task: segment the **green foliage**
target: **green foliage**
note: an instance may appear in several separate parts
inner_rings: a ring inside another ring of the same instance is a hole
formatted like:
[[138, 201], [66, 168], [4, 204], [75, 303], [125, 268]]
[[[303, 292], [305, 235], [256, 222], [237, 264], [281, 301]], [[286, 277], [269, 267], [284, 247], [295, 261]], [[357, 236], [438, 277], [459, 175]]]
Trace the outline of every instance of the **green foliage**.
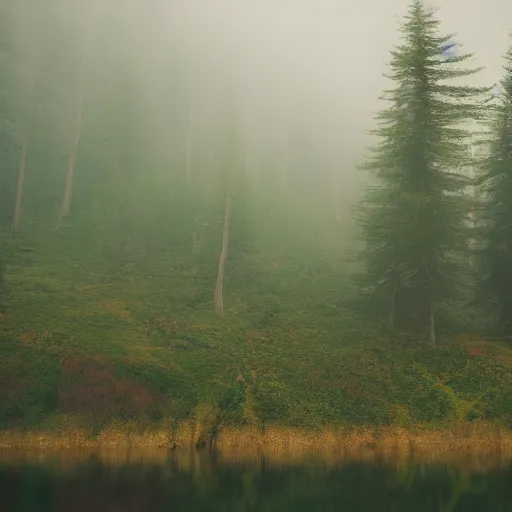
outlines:
[[508, 385], [500, 387], [497, 390], [489, 391], [484, 402], [483, 411], [483, 416], [485, 419], [498, 420], [502, 421], [507, 427], [512, 428], [512, 388], [509, 381]]
[[[478, 360], [457, 344], [435, 349], [420, 344], [417, 334], [383, 333], [380, 318], [369, 319], [346, 306], [357, 293], [349, 277], [355, 265], [346, 261], [354, 226], [337, 220], [327, 198], [332, 186], [315, 158], [315, 149], [304, 136], [290, 141], [290, 163], [285, 186], [276, 159], [262, 150], [264, 164], [248, 170], [240, 134], [236, 132], [234, 118], [219, 124], [210, 141], [195, 139], [190, 176], [186, 172], [188, 77], [176, 64], [159, 70], [161, 96], [140, 86], [140, 69], [134, 69], [107, 14], [94, 39], [102, 58], [88, 62], [99, 67], [85, 79], [77, 70], [83, 45], [80, 33], [55, 20], [60, 1], [41, 10], [40, 28], [24, 47], [4, 26], [17, 12], [13, 0], [0, 5], [0, 260], [5, 263], [5, 287], [0, 293], [0, 426], [56, 428], [84, 423], [98, 428], [117, 418], [151, 426], [188, 419], [231, 425], [268, 424], [309, 427], [429, 423], [459, 419], [465, 410], [469, 416], [509, 421], [507, 390], [508, 365], [492, 354]], [[389, 95], [394, 105], [380, 116], [382, 142], [369, 165], [383, 185], [370, 192], [361, 225], [366, 242], [364, 282], [376, 286], [377, 309], [387, 315], [395, 283], [395, 325], [425, 329], [432, 303], [443, 319], [447, 300], [456, 295], [465, 231], [461, 228], [465, 203], [457, 194], [466, 181], [447, 171], [465, 162], [466, 132], [456, 124], [481, 113], [467, 104], [480, 89], [449, 86], [443, 81], [470, 73], [452, 68], [467, 57], [437, 62], [438, 48], [447, 38], [436, 37], [436, 20], [416, 2], [405, 24], [406, 43], [393, 54], [392, 77], [399, 85]], [[225, 199], [227, 190], [233, 195], [225, 283], [225, 316], [219, 319], [213, 312], [213, 293], [222, 239]], [[84, 94], [84, 116], [77, 155], [70, 214], [56, 230], [82, 87]], [[21, 231], [13, 238], [10, 232], [22, 143], [28, 118], [33, 120], [23, 192]], [[36, 63], [17, 52], [38, 49]], [[35, 79], [35, 98], [27, 93]]]
[[461, 192], [468, 181], [458, 171], [468, 160], [468, 131], [460, 124], [481, 116], [481, 108], [470, 102], [487, 89], [451, 85], [445, 81], [468, 76], [479, 71], [457, 68], [471, 56], [467, 55], [440, 61], [440, 47], [451, 38], [437, 35], [439, 24], [432, 11], [423, 6], [422, 2], [415, 0], [403, 24], [402, 33], [404, 42], [392, 55], [391, 70], [388, 76], [397, 85], [384, 98], [392, 104], [377, 115], [381, 127], [375, 132], [381, 139], [364, 168], [373, 172], [380, 184], [369, 188], [362, 202], [359, 221], [366, 246], [362, 253], [363, 265], [359, 282], [370, 289], [377, 301], [378, 311], [387, 313], [390, 325], [418, 329], [424, 333], [430, 331], [431, 339], [435, 340], [434, 318], [456, 297], [461, 281], [461, 270], [467, 238], [463, 223], [467, 205]]
[[481, 214], [479, 219], [481, 228], [480, 247], [477, 252], [479, 265], [479, 286], [477, 294], [478, 303], [487, 306], [502, 334], [512, 334], [512, 151], [512, 47], [505, 56], [503, 87], [498, 103], [495, 107], [490, 125], [489, 153], [482, 163], [481, 190], [483, 196]]
[[0, 366], [2, 370], [1, 379], [2, 383], [0, 415], [0, 427], [15, 425], [28, 428], [36, 426], [57, 409], [60, 383], [60, 362], [58, 357], [42, 349], [19, 347], [17, 343], [3, 339], [0, 344]]
[[241, 382], [236, 382], [235, 384], [225, 389], [221, 394], [219, 401], [220, 412], [222, 421], [228, 424], [239, 425], [243, 424], [243, 408], [245, 401], [245, 388]]
[[0, 252], [0, 314], [4, 314], [6, 305], [5, 304], [4, 294], [5, 292], [5, 267], [3, 257], [3, 256]]
[[140, 382], [146, 385], [160, 396], [168, 398], [157, 405], [162, 409], [168, 410], [172, 417], [177, 420], [181, 420], [189, 417], [197, 402], [197, 391], [191, 378], [182, 372], [173, 372], [166, 368], [151, 365], [136, 363], [131, 364], [127, 363], [120, 364], [117, 371], [118, 375], [128, 379]]
[[400, 403], [406, 405], [412, 422], [414, 423], [437, 422], [453, 418], [455, 411], [455, 405], [451, 393], [438, 383], [437, 379], [424, 368], [414, 364], [410, 369], [404, 371], [399, 377], [399, 386], [395, 395]]
[[279, 423], [284, 418], [290, 418], [292, 407], [290, 393], [282, 383], [278, 382], [269, 382], [265, 380], [260, 382], [257, 389], [256, 398], [258, 406], [257, 409], [258, 416], [261, 422]]

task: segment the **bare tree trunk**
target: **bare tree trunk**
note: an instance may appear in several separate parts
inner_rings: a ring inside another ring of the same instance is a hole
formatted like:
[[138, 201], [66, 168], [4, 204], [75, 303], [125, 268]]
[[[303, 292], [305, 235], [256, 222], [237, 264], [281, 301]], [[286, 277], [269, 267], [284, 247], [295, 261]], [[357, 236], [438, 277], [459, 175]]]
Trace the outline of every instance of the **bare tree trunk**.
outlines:
[[57, 224], [56, 229], [59, 229], [62, 221], [69, 216], [72, 199], [74, 175], [77, 154], [79, 146], [83, 115], [84, 103], [84, 93], [80, 92], [77, 117], [77, 123], [75, 129], [75, 138], [72, 146], [67, 170], [65, 190]]
[[30, 138], [33, 129], [36, 104], [36, 79], [34, 75], [32, 83], [29, 101], [31, 104], [28, 114], [23, 142], [22, 146], [18, 176], [17, 188], [13, 218], [12, 231], [14, 236], [19, 232], [21, 221], [21, 209], [22, 201], [25, 179], [26, 167]]
[[19, 232], [20, 226], [21, 207], [22, 199], [25, 177], [25, 173], [28, 150], [29, 138], [29, 130], [27, 129], [22, 147], [22, 151], [20, 160], [20, 164], [18, 176], [17, 189], [13, 219], [12, 231], [14, 236]]
[[192, 141], [193, 119], [193, 111], [191, 105], [189, 108], [188, 129], [187, 133], [186, 150], [186, 173], [187, 179], [190, 179], [192, 170]]
[[225, 213], [224, 217], [223, 234], [222, 248], [219, 261], [218, 271], [214, 295], [214, 302], [215, 312], [221, 316], [224, 314], [223, 293], [223, 286], [224, 272], [228, 249], [229, 234], [231, 210], [231, 194], [229, 190], [226, 194]]
[[396, 282], [393, 285], [390, 308], [389, 316], [388, 320], [388, 324], [390, 328], [395, 326], [395, 315], [396, 293], [396, 287], [397, 289]]
[[435, 307], [433, 303], [431, 303], [430, 306], [430, 339], [431, 343], [435, 348], [436, 344], [436, 336], [435, 315]]
[[84, 83], [86, 76], [88, 62], [90, 59], [91, 47], [95, 38], [95, 32], [96, 28], [95, 21], [98, 15], [94, 9], [96, 8], [95, 2], [91, 2], [95, 7], [90, 12], [86, 22], [86, 30], [80, 64], [78, 103], [75, 131], [75, 137], [71, 149], [67, 171], [65, 189], [56, 229], [59, 229], [63, 220], [69, 216], [73, 193], [74, 181], [74, 177], [77, 155], [79, 149], [84, 109], [85, 96]]

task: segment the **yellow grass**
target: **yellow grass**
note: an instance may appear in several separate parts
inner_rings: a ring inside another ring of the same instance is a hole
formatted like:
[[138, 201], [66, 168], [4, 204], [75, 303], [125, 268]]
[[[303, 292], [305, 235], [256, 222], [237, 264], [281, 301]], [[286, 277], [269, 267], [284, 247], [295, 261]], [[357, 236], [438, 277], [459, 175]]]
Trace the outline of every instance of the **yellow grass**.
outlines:
[[[454, 427], [434, 430], [420, 427], [410, 429], [394, 428], [373, 428], [352, 430], [330, 429], [316, 431], [275, 427], [271, 427], [262, 432], [254, 428], [223, 428], [218, 434], [215, 445], [219, 455], [224, 461], [239, 462], [257, 462], [264, 458], [266, 464], [293, 464], [305, 459], [317, 458], [325, 464], [332, 464], [347, 460], [378, 461], [395, 464], [410, 460], [420, 460], [426, 463], [456, 463], [465, 467], [484, 468], [512, 461], [512, 432], [488, 423], [462, 424]], [[183, 423], [174, 435], [168, 430], [157, 430], [137, 432], [128, 425], [115, 425], [105, 429], [97, 436], [93, 437], [85, 430], [71, 429], [59, 432], [27, 432], [12, 430], [0, 432], [0, 449], [44, 450], [67, 449], [76, 454], [86, 454], [92, 450], [110, 461], [127, 462], [126, 457], [139, 458], [143, 461], [149, 459], [157, 462], [166, 458], [170, 447], [185, 449], [195, 447], [202, 429], [191, 424]]]

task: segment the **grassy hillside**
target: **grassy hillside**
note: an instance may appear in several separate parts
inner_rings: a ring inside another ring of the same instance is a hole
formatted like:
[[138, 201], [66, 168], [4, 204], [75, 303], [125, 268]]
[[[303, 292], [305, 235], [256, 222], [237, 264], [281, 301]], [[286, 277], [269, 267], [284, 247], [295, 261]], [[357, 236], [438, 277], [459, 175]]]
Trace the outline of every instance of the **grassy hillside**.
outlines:
[[[277, 424], [287, 426], [440, 424], [481, 419], [495, 420], [512, 426], [512, 347], [500, 341], [485, 342], [476, 335], [447, 334], [448, 321], [453, 332], [469, 329], [476, 322], [456, 304], [458, 328], [443, 310], [438, 316], [439, 346], [434, 349], [415, 336], [389, 332], [375, 319], [361, 316], [351, 304], [356, 293], [349, 277], [354, 265], [352, 228], [335, 220], [353, 218], [347, 204], [357, 201], [361, 183], [376, 183], [369, 177], [356, 177], [355, 167], [363, 160], [360, 118], [330, 110], [345, 93], [335, 88], [322, 117], [322, 93], [293, 96], [269, 70], [255, 68], [255, 80], [223, 56], [220, 69], [189, 58], [166, 27], [158, 28], [159, 14], [150, 24], [143, 1], [121, 24], [115, 7], [99, 15], [94, 10], [64, 9], [69, 2], [54, 2], [39, 11], [13, 0], [0, 5], [0, 263], [5, 264], [5, 285], [0, 287], [0, 428], [55, 428], [79, 423], [97, 429], [115, 419], [168, 428], [192, 416], [208, 426]], [[213, 300], [225, 219], [230, 219], [228, 257], [224, 277], [224, 317], [215, 316]], [[457, 154], [443, 156], [451, 142], [420, 171], [460, 163]], [[451, 103], [440, 122], [460, 123]], [[451, 223], [443, 207], [425, 216]], [[472, 274], [468, 259], [460, 263], [460, 274]], [[93, 38], [84, 21], [96, 19]], [[153, 36], [146, 38], [141, 27], [148, 22]], [[434, 187], [449, 193], [451, 183]], [[400, 212], [390, 225], [408, 217]], [[428, 197], [417, 204], [434, 205]], [[423, 124], [418, 139], [426, 138]]]
[[200, 235], [184, 236], [181, 244], [168, 244], [155, 239], [109, 251], [104, 238], [92, 236], [84, 243], [84, 234], [70, 223], [60, 232], [34, 225], [18, 238], [4, 237], [7, 267], [4, 295], [5, 311], [0, 318], [0, 427], [62, 427], [78, 421], [98, 428], [114, 419], [135, 420], [144, 425], [165, 425], [194, 416], [210, 424], [276, 424], [309, 427], [329, 425], [403, 425], [492, 419], [512, 426], [512, 347], [500, 342], [487, 343], [470, 334], [446, 340], [436, 349], [398, 333], [385, 337], [382, 329], [359, 316], [345, 304], [352, 293], [347, 274], [348, 232], [336, 224], [318, 234], [298, 222], [304, 233], [291, 233], [285, 222], [281, 233], [253, 233], [253, 241], [244, 245], [234, 226], [225, 286], [226, 315], [221, 319], [213, 313], [212, 300], [218, 254], [211, 249], [220, 247], [220, 225], [205, 226]]

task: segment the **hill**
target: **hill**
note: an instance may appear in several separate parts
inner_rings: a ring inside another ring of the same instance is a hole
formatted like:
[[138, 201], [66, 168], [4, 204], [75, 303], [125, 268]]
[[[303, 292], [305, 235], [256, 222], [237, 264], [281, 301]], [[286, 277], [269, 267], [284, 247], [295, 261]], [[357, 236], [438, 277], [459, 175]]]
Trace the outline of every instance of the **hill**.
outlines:
[[353, 293], [348, 277], [349, 231], [335, 223], [308, 237], [308, 225], [300, 224], [305, 233], [291, 233], [285, 222], [281, 232], [255, 234], [251, 243], [243, 244], [234, 226], [225, 285], [225, 316], [215, 316], [212, 302], [222, 224], [204, 226], [201, 236], [184, 237], [182, 244], [171, 244], [157, 237], [110, 252], [104, 247], [105, 239], [77, 228], [71, 221], [60, 232], [34, 223], [19, 237], [4, 236], [6, 263], [5, 308], [0, 321], [0, 428], [50, 429], [79, 424], [97, 430], [115, 420], [134, 421], [144, 427], [170, 427], [189, 417], [214, 425], [275, 425], [310, 428], [334, 425], [350, 427], [388, 425], [442, 425], [485, 419], [512, 427], [512, 347], [501, 341], [486, 342], [475, 335], [447, 336], [437, 348], [400, 333], [383, 334], [383, 330], [350, 308], [346, 300]]

